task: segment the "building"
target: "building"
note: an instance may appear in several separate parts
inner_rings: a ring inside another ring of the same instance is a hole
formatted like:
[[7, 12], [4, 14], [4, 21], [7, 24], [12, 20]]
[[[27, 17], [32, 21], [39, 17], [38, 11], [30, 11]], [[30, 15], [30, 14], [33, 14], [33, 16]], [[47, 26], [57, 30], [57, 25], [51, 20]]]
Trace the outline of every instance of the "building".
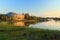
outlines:
[[12, 12], [10, 12], [5, 15], [10, 18], [10, 20], [16, 21], [17, 20], [24, 20], [25, 19], [25, 15], [23, 14], [19, 14]]
[[24, 20], [25, 19], [25, 15], [21, 14], [16, 14], [11, 16], [12, 20]]

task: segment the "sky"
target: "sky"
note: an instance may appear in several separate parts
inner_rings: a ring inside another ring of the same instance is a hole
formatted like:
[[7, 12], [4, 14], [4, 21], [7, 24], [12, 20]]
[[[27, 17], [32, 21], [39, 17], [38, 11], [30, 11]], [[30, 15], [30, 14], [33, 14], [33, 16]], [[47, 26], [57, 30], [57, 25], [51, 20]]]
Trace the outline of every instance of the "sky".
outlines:
[[49, 17], [60, 17], [60, 0], [0, 0], [0, 15], [2, 13], [15, 12], [20, 14], [23, 13], [30, 13], [28, 14], [36, 16]]

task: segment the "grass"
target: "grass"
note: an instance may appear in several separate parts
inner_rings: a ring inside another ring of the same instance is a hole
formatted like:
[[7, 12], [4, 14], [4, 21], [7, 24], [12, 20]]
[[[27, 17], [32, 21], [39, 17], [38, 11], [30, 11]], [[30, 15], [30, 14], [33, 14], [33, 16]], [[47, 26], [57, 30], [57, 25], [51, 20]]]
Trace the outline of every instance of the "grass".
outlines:
[[22, 27], [14, 26], [6, 24], [5, 25], [1, 24], [0, 25], [0, 40], [60, 40], [60, 31], [54, 30], [46, 30], [38, 28], [32, 28]]

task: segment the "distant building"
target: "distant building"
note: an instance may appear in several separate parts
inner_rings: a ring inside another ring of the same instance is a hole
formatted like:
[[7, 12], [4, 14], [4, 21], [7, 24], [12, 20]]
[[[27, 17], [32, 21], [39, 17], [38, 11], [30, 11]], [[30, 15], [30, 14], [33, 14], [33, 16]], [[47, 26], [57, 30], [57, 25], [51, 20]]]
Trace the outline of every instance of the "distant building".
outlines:
[[25, 16], [26, 15], [20, 14], [15, 14], [17, 15], [13, 15], [11, 16], [12, 20], [24, 20]]
[[12, 12], [10, 12], [6, 14], [7, 16], [8, 17], [12, 20], [24, 20], [25, 16], [24, 14], [19, 14]]
[[18, 13], [10, 12], [6, 14], [6, 16], [11, 17], [12, 15], [16, 15]]

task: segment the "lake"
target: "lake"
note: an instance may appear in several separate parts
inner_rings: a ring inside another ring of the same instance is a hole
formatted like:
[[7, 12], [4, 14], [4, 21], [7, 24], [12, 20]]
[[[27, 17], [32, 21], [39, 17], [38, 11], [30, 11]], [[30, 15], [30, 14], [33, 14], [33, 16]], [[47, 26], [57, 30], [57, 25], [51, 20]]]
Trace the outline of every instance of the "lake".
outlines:
[[38, 23], [33, 25], [34, 24], [30, 24], [30, 26], [28, 27], [39, 28], [51, 30], [60, 30], [60, 21], [58, 21], [50, 20], [50, 21]]
[[39, 22], [40, 23], [36, 22], [26, 22], [20, 21], [22, 22], [17, 22], [13, 23], [13, 25], [18, 26], [26, 26], [34, 28], [38, 28], [51, 30], [60, 30], [60, 21], [50, 20], [51, 21]]

